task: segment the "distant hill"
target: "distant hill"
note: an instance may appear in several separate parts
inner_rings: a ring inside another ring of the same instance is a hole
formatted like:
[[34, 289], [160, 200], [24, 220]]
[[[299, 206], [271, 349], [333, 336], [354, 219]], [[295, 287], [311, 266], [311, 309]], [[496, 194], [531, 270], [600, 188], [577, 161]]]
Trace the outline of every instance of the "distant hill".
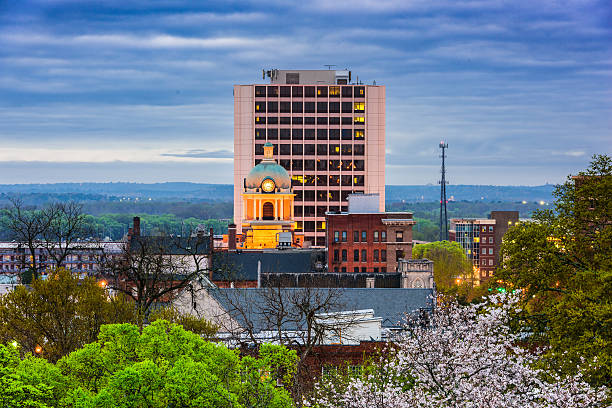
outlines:
[[[102, 201], [177, 201], [198, 202], [233, 201], [233, 186], [228, 184], [209, 184], [180, 182], [158, 183], [150, 184], [117, 182], [119, 183], [73, 183], [0, 185], [0, 203], [5, 202], [8, 195], [19, 194], [29, 201], [37, 204], [52, 200], [73, 200], [89, 202]], [[471, 185], [448, 185], [447, 190], [448, 199], [458, 201], [510, 202], [525, 201], [551, 201], [554, 185], [532, 186], [493, 186]], [[438, 185], [411, 185], [407, 186], [387, 185], [386, 190], [386, 202], [439, 202], [440, 190]]]

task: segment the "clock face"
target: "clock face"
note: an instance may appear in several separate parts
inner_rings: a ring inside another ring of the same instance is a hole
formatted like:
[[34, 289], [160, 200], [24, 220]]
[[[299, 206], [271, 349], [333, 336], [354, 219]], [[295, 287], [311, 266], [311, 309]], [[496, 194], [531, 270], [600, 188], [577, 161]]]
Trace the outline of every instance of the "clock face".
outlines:
[[275, 188], [275, 184], [273, 180], [269, 179], [266, 179], [262, 182], [261, 187], [264, 192], [273, 192]]

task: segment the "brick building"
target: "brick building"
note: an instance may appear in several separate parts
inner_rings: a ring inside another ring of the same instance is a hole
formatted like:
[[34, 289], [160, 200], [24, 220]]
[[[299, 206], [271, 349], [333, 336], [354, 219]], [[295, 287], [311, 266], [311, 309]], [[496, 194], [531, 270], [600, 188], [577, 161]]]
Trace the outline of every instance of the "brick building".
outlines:
[[518, 211], [492, 211], [488, 219], [451, 219], [451, 224], [449, 232], [449, 240], [458, 242], [462, 247], [467, 257], [473, 264], [475, 271], [480, 279], [486, 279], [493, 276], [499, 262], [499, 253], [503, 237], [507, 229], [519, 222], [519, 215]]
[[350, 70], [272, 70], [267, 73], [271, 84], [234, 85], [234, 221], [240, 234], [242, 230], [243, 208], [242, 202], [243, 182], [250, 170], [264, 158], [264, 143], [269, 142], [274, 145], [274, 159], [289, 172], [294, 194], [294, 218], [296, 222], [295, 233], [303, 233], [306, 245], [325, 247], [326, 241], [325, 214], [329, 211], [346, 211], [348, 193], [361, 192], [379, 194], [378, 211], [384, 211], [385, 202], [385, 87], [351, 82]]
[[415, 222], [412, 218], [412, 213], [406, 212], [378, 212], [378, 202], [379, 198], [377, 194], [353, 194], [348, 196], [348, 212], [331, 212], [327, 214], [328, 272], [356, 272], [365, 273], [396, 272], [399, 259], [410, 259], [412, 255], [412, 228]]

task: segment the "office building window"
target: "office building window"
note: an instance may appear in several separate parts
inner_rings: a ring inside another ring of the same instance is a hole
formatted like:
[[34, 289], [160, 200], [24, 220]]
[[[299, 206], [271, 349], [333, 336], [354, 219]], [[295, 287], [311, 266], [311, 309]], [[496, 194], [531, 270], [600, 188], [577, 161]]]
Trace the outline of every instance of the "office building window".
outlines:
[[[280, 89], [280, 96], [283, 97], [290, 97], [291, 95], [291, 87], [287, 86], [281, 86]], [[291, 74], [286, 74], [289, 75]]]
[[321, 86], [317, 87], [317, 96], [320, 97], [327, 97], [327, 93], [328, 89], [326, 86]]
[[255, 96], [258, 97], [265, 97], [266, 95], [266, 88], [263, 86], [256, 86], [255, 89]]
[[304, 87], [304, 97], [315, 97], [315, 87], [313, 86], [306, 86], [308, 87]]
[[345, 98], [351, 98], [353, 93], [352, 91], [353, 91], [352, 87], [348, 86], [343, 86], [341, 89], [342, 97]]
[[[301, 87], [292, 87], [292, 96], [295, 97], [302, 97], [303, 95], [303, 88]], [[298, 76], [298, 80], [296, 83], [300, 82], [299, 81], [299, 74], [297, 74]]]
[[330, 86], [329, 89], [329, 96], [332, 97], [336, 97], [340, 96], [340, 87], [336, 86]]

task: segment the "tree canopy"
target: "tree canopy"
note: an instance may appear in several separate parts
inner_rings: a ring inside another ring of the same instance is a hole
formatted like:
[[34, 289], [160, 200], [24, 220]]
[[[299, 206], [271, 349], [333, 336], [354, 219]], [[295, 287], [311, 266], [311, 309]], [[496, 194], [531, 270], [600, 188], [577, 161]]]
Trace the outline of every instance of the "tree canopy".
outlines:
[[523, 223], [510, 229], [505, 235], [501, 253], [502, 265], [497, 275], [508, 289], [519, 288], [524, 291], [523, 308], [517, 319], [522, 330], [532, 335], [528, 338], [537, 345], [549, 345], [550, 349], [545, 360], [550, 366], [563, 372], [572, 372], [586, 360], [590, 368], [586, 372], [590, 381], [596, 384], [612, 384], [612, 257], [610, 253], [612, 241], [612, 161], [609, 156], [596, 155], [587, 170], [573, 177], [569, 176], [566, 182], [556, 188], [554, 194], [556, 198], [553, 210], [535, 212], [532, 222]]
[[17, 348], [10, 344], [0, 346], [0, 406], [11, 406], [45, 408], [62, 407], [92, 408], [97, 407], [158, 407], [281, 408], [293, 406], [292, 400], [285, 389], [277, 386], [277, 381], [291, 381], [291, 371], [286, 368], [294, 365], [295, 353], [280, 346], [265, 345], [260, 352], [261, 358], [243, 357], [222, 345], [209, 342], [177, 325], [159, 319], [141, 331], [135, 324], [119, 324], [102, 326], [97, 340], [71, 353], [54, 364], [30, 355], [20, 360]]

